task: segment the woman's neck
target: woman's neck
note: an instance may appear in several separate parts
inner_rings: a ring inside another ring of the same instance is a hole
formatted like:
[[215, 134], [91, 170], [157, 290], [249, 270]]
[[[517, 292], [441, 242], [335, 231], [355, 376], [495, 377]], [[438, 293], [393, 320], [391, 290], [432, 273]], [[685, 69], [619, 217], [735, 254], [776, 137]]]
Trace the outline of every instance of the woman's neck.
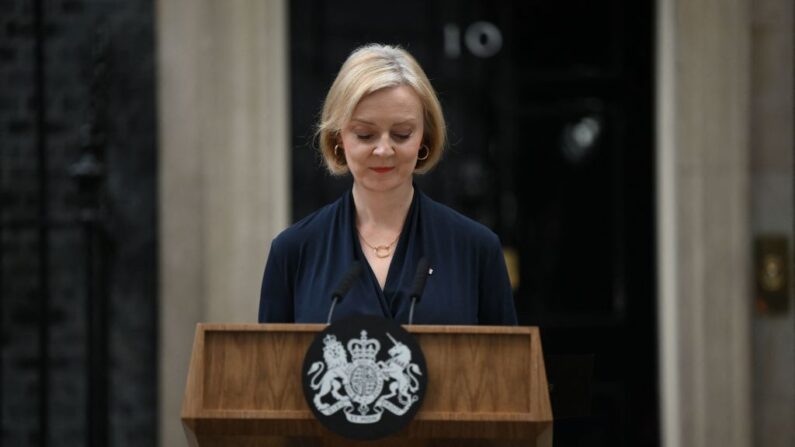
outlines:
[[356, 211], [357, 225], [360, 229], [365, 227], [372, 228], [379, 228], [384, 230], [401, 229], [411, 204], [413, 197], [414, 189], [412, 183], [384, 192], [368, 190], [354, 183], [352, 193]]

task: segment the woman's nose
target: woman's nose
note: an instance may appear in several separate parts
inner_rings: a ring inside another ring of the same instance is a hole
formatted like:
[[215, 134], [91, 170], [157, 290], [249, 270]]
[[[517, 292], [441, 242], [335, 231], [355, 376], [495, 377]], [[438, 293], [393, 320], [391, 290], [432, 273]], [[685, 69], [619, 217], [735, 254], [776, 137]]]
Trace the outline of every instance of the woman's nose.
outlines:
[[378, 141], [376, 146], [373, 151], [373, 154], [383, 156], [387, 156], [391, 154], [394, 150], [388, 134], [382, 136]]

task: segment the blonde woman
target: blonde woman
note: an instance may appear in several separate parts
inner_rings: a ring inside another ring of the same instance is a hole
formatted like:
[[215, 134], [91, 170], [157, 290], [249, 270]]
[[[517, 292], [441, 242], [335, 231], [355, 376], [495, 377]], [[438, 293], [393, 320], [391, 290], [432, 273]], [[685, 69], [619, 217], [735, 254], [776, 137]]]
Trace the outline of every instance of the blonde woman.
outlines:
[[359, 261], [365, 267], [334, 312], [334, 320], [353, 314], [380, 315], [406, 324], [410, 306], [409, 294], [418, 264], [424, 257], [430, 264], [423, 297], [414, 310], [414, 324], [516, 324], [515, 308], [500, 243], [496, 235], [486, 227], [425, 196], [413, 183], [414, 175], [425, 174], [439, 162], [445, 145], [445, 122], [439, 101], [425, 73], [409, 53], [399, 47], [371, 44], [355, 50], [342, 66], [326, 97], [317, 131], [321, 153], [331, 174], [352, 176], [352, 188], [335, 202], [320, 209], [285, 230], [273, 240], [263, 279], [259, 313], [259, 322], [325, 322], [331, 302], [330, 295], [354, 262]]

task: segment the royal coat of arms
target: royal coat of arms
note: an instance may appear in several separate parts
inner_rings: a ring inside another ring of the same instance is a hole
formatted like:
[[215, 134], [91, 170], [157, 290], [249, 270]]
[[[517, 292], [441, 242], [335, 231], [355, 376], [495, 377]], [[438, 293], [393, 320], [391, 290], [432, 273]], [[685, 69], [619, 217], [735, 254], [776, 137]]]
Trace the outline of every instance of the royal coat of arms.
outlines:
[[313, 362], [308, 371], [309, 386], [314, 393], [312, 400], [316, 410], [327, 417], [342, 410], [347, 420], [354, 424], [371, 424], [379, 422], [385, 410], [397, 416], [403, 416], [419, 399], [417, 395], [420, 385], [418, 378], [424, 373], [418, 365], [412, 362], [412, 351], [407, 345], [397, 340], [389, 332], [385, 333], [391, 344], [387, 352], [388, 356], [385, 360], [377, 360], [381, 347], [381, 342], [374, 338], [369, 338], [366, 330], [361, 330], [360, 336], [349, 340], [345, 346], [334, 334], [326, 334], [323, 340], [323, 361]]

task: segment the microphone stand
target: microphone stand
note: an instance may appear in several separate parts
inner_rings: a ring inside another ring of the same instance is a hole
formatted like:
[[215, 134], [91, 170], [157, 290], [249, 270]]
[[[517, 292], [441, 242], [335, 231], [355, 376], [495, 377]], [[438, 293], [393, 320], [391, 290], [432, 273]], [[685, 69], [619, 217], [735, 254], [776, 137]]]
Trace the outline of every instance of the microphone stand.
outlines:
[[332, 303], [328, 315], [327, 324], [331, 323], [332, 316], [336, 305], [348, 292], [356, 279], [362, 273], [362, 264], [358, 261], [354, 261], [337, 287], [332, 293]]
[[411, 301], [408, 324], [411, 325], [413, 324], [414, 309], [416, 304], [420, 301], [425, 284], [430, 271], [429, 269], [430, 265], [428, 260], [425, 258], [421, 258], [418, 263], [418, 266], [416, 271], [412, 289], [410, 295]]

